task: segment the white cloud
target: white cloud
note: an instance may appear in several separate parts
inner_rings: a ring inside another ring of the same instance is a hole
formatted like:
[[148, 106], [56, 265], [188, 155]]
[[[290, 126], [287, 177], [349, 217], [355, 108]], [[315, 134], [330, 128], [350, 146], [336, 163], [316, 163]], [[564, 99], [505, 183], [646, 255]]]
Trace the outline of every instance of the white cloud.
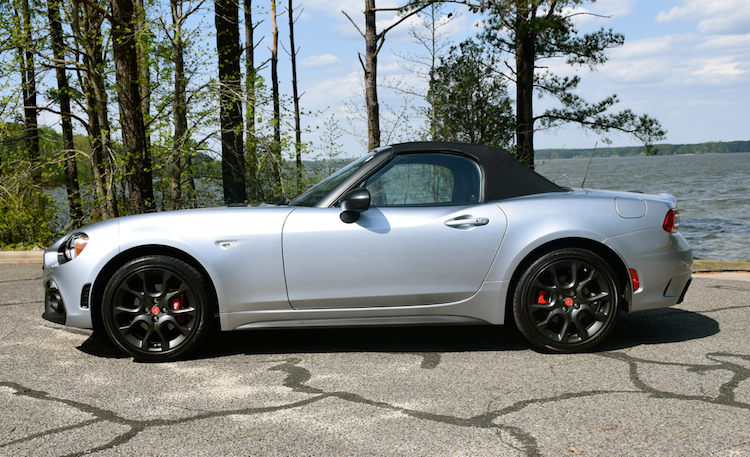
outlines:
[[656, 16], [657, 22], [662, 23], [677, 21], [698, 21], [697, 31], [708, 34], [728, 34], [747, 31], [750, 27], [750, 3], [746, 0], [682, 0], [682, 5], [672, 7], [668, 12], [662, 11]]
[[663, 54], [668, 52], [675, 46], [675, 42], [681, 41], [680, 36], [670, 35], [656, 37], [637, 40], [626, 41], [623, 46], [613, 50], [610, 55], [612, 60], [625, 59], [631, 59], [629, 58], [639, 59], [644, 57]]
[[704, 37], [696, 33], [657, 37], [627, 42], [623, 47], [613, 51], [610, 60], [598, 69], [598, 73], [606, 76], [618, 84], [667, 84], [671, 86], [694, 86], [699, 85], [728, 86], [739, 83], [750, 68], [750, 57], [745, 53], [737, 53], [727, 52], [726, 48], [716, 48], [723, 40], [717, 37], [710, 46]]
[[312, 56], [302, 59], [300, 63], [302, 66], [311, 67], [316, 67], [333, 65], [342, 63], [338, 57], [331, 54], [326, 54], [324, 55]]
[[593, 13], [614, 18], [617, 18], [632, 15], [634, 4], [634, 0], [600, 0], [591, 6], [591, 8]]
[[750, 51], [750, 33], [743, 35], [725, 35], [709, 36], [700, 44], [697, 47], [702, 50], [711, 50], [721, 52], [725, 52], [731, 49], [745, 48], [746, 51]]
[[[585, 90], [592, 77], [612, 87], [611, 92], [621, 93], [626, 86], [628, 91], [656, 87], [682, 88], [683, 92], [709, 87], [730, 88], [743, 83], [750, 73], [750, 36], [741, 35], [729, 37], [715, 36], [706, 37], [698, 33], [687, 33], [627, 41], [623, 46], [610, 51], [608, 61], [591, 72], [584, 68], [573, 68], [558, 59], [545, 62], [551, 72], [561, 76], [580, 75], [583, 81], [579, 89]], [[734, 43], [734, 48], [726, 46], [727, 42]]]
[[304, 101], [306, 105], [320, 110], [324, 110], [329, 106], [341, 105], [342, 101], [346, 100], [355, 95], [362, 92], [362, 76], [360, 72], [351, 72], [344, 75], [339, 75], [324, 79], [315, 81], [313, 85], [304, 87], [305, 94]]
[[323, 12], [330, 16], [340, 16], [343, 18], [341, 11], [346, 11], [350, 16], [354, 13], [357, 13], [363, 9], [363, 4], [362, 0], [305, 0], [304, 7]]
[[740, 76], [748, 72], [741, 68], [743, 64], [737, 61], [731, 56], [718, 56], [720, 57], [696, 59], [691, 65], [694, 69], [691, 74], [702, 81], [708, 83], [721, 84], [725, 82], [734, 81]]

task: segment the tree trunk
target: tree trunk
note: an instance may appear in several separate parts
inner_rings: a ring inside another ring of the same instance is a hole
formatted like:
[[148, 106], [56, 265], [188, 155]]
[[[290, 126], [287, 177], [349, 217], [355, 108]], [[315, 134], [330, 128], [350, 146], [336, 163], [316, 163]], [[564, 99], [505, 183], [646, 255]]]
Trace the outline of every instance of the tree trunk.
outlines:
[[290, 45], [291, 51], [290, 51], [292, 75], [293, 98], [294, 106], [295, 128], [295, 151], [297, 175], [297, 183], [296, 187], [298, 192], [301, 191], [303, 174], [301, 152], [302, 145], [301, 134], [301, 126], [298, 87], [297, 78], [296, 61], [297, 49], [295, 48], [294, 35], [293, 0], [289, 0], [288, 8], [289, 20]]
[[243, 124], [241, 104], [239, 100], [241, 91], [240, 76], [239, 17], [238, 4], [231, 0], [215, 0], [215, 18], [217, 37], [217, 49], [219, 60], [220, 106], [220, 116], [222, 147], [222, 173], [224, 200], [228, 203], [242, 203], [247, 201], [247, 195], [245, 181], [245, 170], [244, 151], [242, 130]]
[[376, 32], [376, 13], [375, 0], [365, 0], [365, 39], [366, 49], [365, 53], [364, 74], [366, 106], [367, 115], [368, 137], [368, 150], [372, 150], [380, 146], [381, 137], [378, 96], [377, 91], [377, 68], [378, 36]]
[[272, 160], [274, 176], [278, 190], [278, 195], [273, 196], [283, 195], [283, 188], [281, 174], [281, 166], [283, 162], [281, 155], [281, 124], [280, 101], [278, 78], [278, 28], [276, 18], [276, 5], [275, 0], [271, 0], [272, 36], [271, 74], [272, 82], [273, 116], [274, 138], [274, 143], [272, 147]]
[[68, 204], [73, 228], [79, 228], [83, 223], [83, 214], [81, 202], [73, 137], [73, 129], [71, 117], [70, 92], [65, 66], [65, 47], [58, 0], [48, 0], [48, 15], [50, 26], [50, 35], [55, 63], [61, 118], [63, 141], [63, 146], [65, 153], [65, 170]]
[[137, 23], [134, 16], [136, 12], [133, 0], [111, 0], [113, 18], [112, 31], [113, 54], [120, 115], [123, 146], [127, 155], [127, 181], [131, 212], [140, 213], [155, 210], [150, 154], [147, 148], [147, 139], [140, 86], [139, 82], [141, 75], [138, 64], [137, 41], [135, 30]]
[[[151, 153], [152, 149], [150, 133], [150, 127], [151, 115], [150, 111], [151, 101], [151, 89], [150, 84], [151, 80], [150, 63], [150, 41], [147, 35], [150, 33], [146, 19], [146, 13], [144, 0], [135, 0], [135, 5], [134, 24], [133, 24], [139, 75], [138, 81], [141, 100], [141, 105], [145, 136], [144, 149], [149, 164], [152, 162]], [[149, 174], [151, 174], [150, 170], [151, 166], [149, 165]], [[150, 181], [153, 176], [149, 176]]]
[[171, 200], [171, 209], [178, 209], [183, 206], [182, 197], [182, 157], [187, 137], [187, 116], [186, 83], [184, 64], [184, 45], [182, 37], [183, 5], [182, 0], [170, 0], [174, 33], [173, 44], [174, 80], [174, 97], [173, 102], [174, 130], [172, 157], [170, 170], [171, 184], [170, 194]]
[[87, 126], [91, 153], [92, 171], [94, 178], [94, 187], [101, 219], [107, 219], [119, 216], [111, 162], [111, 147], [110, 126], [107, 109], [108, 99], [105, 87], [103, 71], [105, 64], [102, 46], [103, 40], [101, 29], [103, 16], [91, 6], [74, 2], [71, 17], [71, 26], [77, 45], [82, 47], [83, 61], [82, 71], [79, 75], [86, 100], [86, 109], [89, 121]]
[[[396, 22], [384, 28], [378, 35], [377, 31], [376, 14], [378, 10], [375, 4], [375, 0], [365, 0], [365, 32], [363, 33], [357, 24], [344, 12], [347, 17], [365, 39], [366, 48], [363, 62], [361, 53], [359, 57], [360, 63], [364, 71], [365, 96], [367, 117], [368, 137], [368, 149], [372, 150], [380, 146], [381, 138], [379, 107], [377, 91], [377, 56], [384, 42], [386, 33], [412, 16], [417, 14], [432, 4], [432, 0], [426, 1], [411, 1], [406, 4], [415, 8], [407, 12], [402, 11]], [[379, 11], [393, 11], [395, 8], [386, 8]]]
[[[82, 85], [86, 99], [86, 108], [88, 116], [88, 135], [91, 154], [91, 161], [93, 180], [93, 185], [99, 209], [101, 219], [105, 220], [115, 216], [111, 210], [109, 203], [108, 182], [109, 176], [106, 172], [104, 164], [105, 159], [104, 150], [104, 133], [101, 126], [98, 106], [102, 106], [97, 98], [98, 92], [96, 88], [94, 79], [96, 74], [92, 68], [91, 57], [85, 54], [83, 59], [85, 70]], [[99, 219], [94, 215], [93, 220]], [[116, 209], [116, 205], [112, 209]]]
[[534, 12], [533, 7], [529, 7], [528, 2], [517, 0], [516, 23], [516, 92], [516, 119], [517, 159], [532, 169], [534, 169], [534, 151], [533, 140], [534, 128], [533, 105], [533, 93], [535, 57], [535, 37], [531, 26], [531, 16]]
[[252, 0], [244, 0], [245, 53], [245, 73], [246, 117], [245, 121], [246, 138], [245, 142], [246, 152], [248, 195], [250, 201], [263, 201], [263, 195], [258, 174], [258, 166], [257, 147], [255, 123], [255, 109], [256, 97], [255, 93], [256, 73], [254, 63], [254, 27], [252, 17]]
[[34, 182], [38, 184], [41, 180], [41, 168], [38, 162], [40, 153], [38, 123], [37, 94], [34, 59], [34, 46], [32, 34], [31, 11], [29, 0], [21, 0], [21, 28], [23, 39], [18, 49], [19, 55], [24, 105], [24, 115], [25, 135], [27, 143], [29, 161], [34, 170], [32, 176]]

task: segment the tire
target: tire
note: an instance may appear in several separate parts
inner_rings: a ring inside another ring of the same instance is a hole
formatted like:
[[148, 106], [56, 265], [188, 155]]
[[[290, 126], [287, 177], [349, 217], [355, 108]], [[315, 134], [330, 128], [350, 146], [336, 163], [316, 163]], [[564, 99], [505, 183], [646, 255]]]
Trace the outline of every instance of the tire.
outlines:
[[165, 256], [145, 256], [130, 261], [117, 270], [105, 288], [102, 314], [106, 332], [117, 347], [137, 360], [147, 362], [160, 362], [178, 359], [197, 347], [207, 336], [210, 331], [214, 308], [207, 297], [203, 277], [195, 268], [180, 260]]
[[566, 248], [547, 253], [532, 263], [521, 276], [514, 291], [512, 307], [515, 321], [520, 331], [535, 348], [550, 352], [570, 353], [587, 351], [605, 339], [614, 328], [619, 317], [621, 294], [614, 272], [602, 258], [593, 252], [579, 248]]

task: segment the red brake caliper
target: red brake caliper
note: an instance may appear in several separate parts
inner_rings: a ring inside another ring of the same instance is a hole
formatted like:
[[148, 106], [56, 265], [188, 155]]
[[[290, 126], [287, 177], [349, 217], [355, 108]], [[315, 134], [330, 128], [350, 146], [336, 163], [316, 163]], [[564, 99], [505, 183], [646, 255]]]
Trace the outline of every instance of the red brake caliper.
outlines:
[[[171, 300], [171, 306], [174, 311], [178, 310], [183, 309], [185, 297], [185, 295], [181, 294]], [[186, 320], [186, 316], [180, 315], [176, 317], [177, 322], [184, 326]]]
[[539, 290], [538, 299], [538, 304], [549, 304], [550, 302], [550, 293], [546, 291], [542, 290]]

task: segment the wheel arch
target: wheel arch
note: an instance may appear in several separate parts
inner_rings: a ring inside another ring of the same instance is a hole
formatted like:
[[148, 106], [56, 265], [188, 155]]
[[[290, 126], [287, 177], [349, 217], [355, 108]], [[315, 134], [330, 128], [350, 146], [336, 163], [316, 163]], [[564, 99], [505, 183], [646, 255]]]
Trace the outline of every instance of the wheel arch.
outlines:
[[104, 332], [104, 326], [102, 314], [102, 305], [105, 291], [107, 284], [119, 268], [134, 259], [145, 256], [159, 255], [172, 257], [187, 263], [198, 271], [204, 279], [206, 290], [206, 294], [215, 312], [215, 319], [219, 320], [218, 307], [218, 298], [215, 285], [207, 271], [199, 261], [189, 254], [179, 249], [163, 245], [144, 245], [129, 249], [120, 253], [109, 261], [100, 271], [93, 284], [90, 302], [91, 317], [94, 330]]
[[[515, 289], [522, 275], [532, 263], [547, 253], [560, 249], [569, 248], [580, 248], [588, 250], [600, 256], [612, 268], [617, 278], [618, 284], [621, 288], [624, 305], [622, 309], [629, 312], [632, 292], [630, 285], [630, 275], [627, 266], [620, 256], [609, 247], [599, 242], [590, 239], [570, 237], [550, 241], [539, 246], [526, 255], [514, 270], [508, 289], [505, 304], [512, 303]], [[505, 306], [505, 322], [513, 322], [512, 306]]]

